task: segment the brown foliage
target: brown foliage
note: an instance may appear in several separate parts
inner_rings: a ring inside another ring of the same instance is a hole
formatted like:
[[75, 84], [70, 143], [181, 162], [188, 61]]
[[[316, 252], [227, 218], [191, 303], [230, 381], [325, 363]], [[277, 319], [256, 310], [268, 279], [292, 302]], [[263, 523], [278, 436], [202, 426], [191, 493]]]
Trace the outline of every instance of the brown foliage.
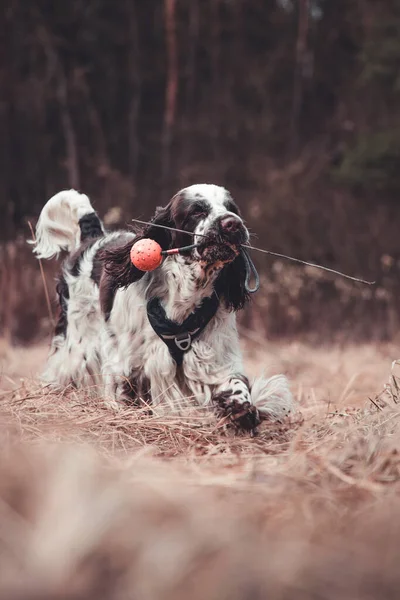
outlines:
[[[376, 286], [370, 287], [354, 283], [305, 267], [292, 266], [285, 262], [268, 259], [258, 262], [263, 272], [260, 291], [252, 297], [252, 302], [239, 317], [241, 324], [261, 341], [295, 336], [300, 339], [334, 341], [391, 340], [397, 338], [400, 321], [398, 298], [400, 291], [394, 275], [398, 267], [389, 256], [382, 265], [382, 275]], [[0, 245], [0, 288], [2, 292], [0, 307], [0, 335], [15, 344], [35, 342], [52, 333], [52, 315], [56, 315], [58, 309], [55, 291], [55, 282], [59, 269], [59, 262], [43, 262], [44, 280], [41, 273], [38, 262], [33, 256], [30, 247], [21, 239], [14, 243]], [[46, 302], [46, 287], [51, 301], [51, 315]]]

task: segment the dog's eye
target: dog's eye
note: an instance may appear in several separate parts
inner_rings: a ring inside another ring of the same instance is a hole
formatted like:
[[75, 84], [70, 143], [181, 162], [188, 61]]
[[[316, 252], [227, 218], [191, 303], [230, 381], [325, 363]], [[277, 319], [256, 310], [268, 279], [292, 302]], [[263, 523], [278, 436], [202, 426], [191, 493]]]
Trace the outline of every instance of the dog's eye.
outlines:
[[192, 217], [206, 217], [208, 213], [207, 208], [201, 203], [200, 203], [193, 206], [190, 212]]

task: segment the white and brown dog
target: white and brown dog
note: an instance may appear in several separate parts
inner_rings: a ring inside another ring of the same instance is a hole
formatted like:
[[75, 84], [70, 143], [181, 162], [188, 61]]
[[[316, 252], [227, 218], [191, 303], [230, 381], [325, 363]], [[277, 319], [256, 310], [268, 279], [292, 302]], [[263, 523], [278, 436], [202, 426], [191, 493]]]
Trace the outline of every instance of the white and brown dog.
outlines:
[[[128, 230], [106, 233], [87, 196], [73, 190], [63, 191], [51, 198], [43, 208], [37, 225], [35, 252], [38, 258], [51, 258], [64, 250], [68, 252], [57, 287], [60, 313], [44, 378], [48, 382], [61, 385], [100, 386], [107, 402], [116, 407], [124, 400], [139, 403], [143, 400], [159, 410], [179, 411], [185, 403], [214, 407], [230, 415], [238, 426], [253, 430], [262, 416], [279, 419], [287, 415], [292, 408], [292, 398], [285, 376], [279, 375], [267, 379], [257, 378], [251, 386], [244, 373], [235, 313], [244, 306], [249, 296], [245, 284], [246, 270], [241, 245], [247, 242], [249, 235], [235, 203], [226, 189], [215, 185], [202, 184], [188, 187], [177, 193], [165, 208], [160, 208], [140, 236]], [[168, 257], [159, 268], [151, 272], [139, 271], [130, 260], [130, 248], [140, 237], [154, 239], [164, 249], [186, 246], [196, 242], [201, 244], [187, 254]], [[161, 225], [182, 230], [177, 232], [155, 226]]]

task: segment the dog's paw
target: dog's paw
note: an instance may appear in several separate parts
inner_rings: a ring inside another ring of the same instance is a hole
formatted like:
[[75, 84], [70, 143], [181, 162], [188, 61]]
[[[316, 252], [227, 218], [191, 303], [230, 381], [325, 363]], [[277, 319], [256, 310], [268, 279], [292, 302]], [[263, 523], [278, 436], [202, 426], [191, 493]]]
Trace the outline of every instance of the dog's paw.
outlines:
[[248, 400], [241, 402], [236, 398], [232, 398], [232, 390], [228, 390], [218, 394], [214, 399], [219, 409], [220, 413], [224, 416], [228, 416], [231, 423], [239, 429], [242, 429], [248, 431], [254, 431], [261, 422], [259, 412], [255, 406], [251, 404]]

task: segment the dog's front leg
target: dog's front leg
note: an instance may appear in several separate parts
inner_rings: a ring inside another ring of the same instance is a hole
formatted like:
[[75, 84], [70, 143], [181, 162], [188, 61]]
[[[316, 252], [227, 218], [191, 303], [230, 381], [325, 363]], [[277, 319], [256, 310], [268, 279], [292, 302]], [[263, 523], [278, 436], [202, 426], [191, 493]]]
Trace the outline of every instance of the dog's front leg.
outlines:
[[252, 404], [249, 381], [244, 375], [239, 374], [235, 374], [214, 389], [213, 400], [221, 414], [228, 416], [233, 424], [242, 429], [249, 430], [254, 430], [260, 422], [260, 417], [257, 408]]

